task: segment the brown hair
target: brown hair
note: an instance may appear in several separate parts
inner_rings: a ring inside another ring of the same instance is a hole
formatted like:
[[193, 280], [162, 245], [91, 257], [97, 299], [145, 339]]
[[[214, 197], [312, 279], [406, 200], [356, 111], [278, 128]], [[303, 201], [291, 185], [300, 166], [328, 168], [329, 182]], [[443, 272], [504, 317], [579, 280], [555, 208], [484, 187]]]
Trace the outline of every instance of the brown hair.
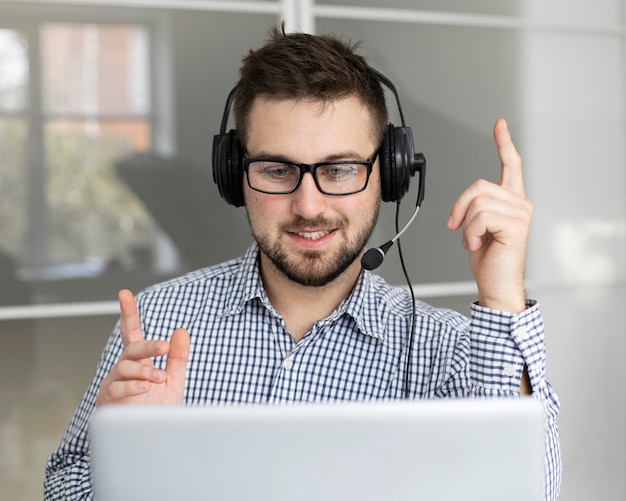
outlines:
[[388, 121], [384, 92], [378, 79], [363, 57], [355, 53], [360, 43], [353, 44], [342, 40], [333, 35], [313, 35], [302, 33], [284, 33], [284, 23], [281, 28], [275, 27], [270, 30], [270, 38], [260, 49], [250, 51], [243, 59], [240, 71], [240, 79], [236, 87], [234, 109], [239, 138], [242, 145], [246, 145], [250, 109], [255, 98], [260, 95], [275, 99], [311, 99], [326, 104], [334, 100], [354, 96], [358, 97], [371, 112], [374, 137], [380, 142]]

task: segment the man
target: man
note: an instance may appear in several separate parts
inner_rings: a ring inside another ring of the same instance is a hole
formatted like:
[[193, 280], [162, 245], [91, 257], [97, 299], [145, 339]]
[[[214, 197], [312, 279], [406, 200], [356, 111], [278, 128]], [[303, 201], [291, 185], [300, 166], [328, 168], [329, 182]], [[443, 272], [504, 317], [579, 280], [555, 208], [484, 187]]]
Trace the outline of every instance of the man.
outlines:
[[[493, 132], [501, 163], [501, 182], [476, 181], [453, 205], [447, 224], [450, 230], [461, 229], [479, 294], [470, 319], [417, 302], [415, 314], [409, 293], [362, 269], [360, 259], [377, 219], [381, 196], [381, 150], [388, 124], [384, 93], [376, 75], [352, 47], [333, 37], [274, 32], [265, 46], [245, 56], [235, 94], [236, 138], [242, 149], [241, 178], [235, 177], [234, 189], [241, 192], [255, 242], [243, 257], [148, 288], [135, 298], [129, 291], [120, 291], [121, 318], [108, 343], [93, 380], [57, 452], [52, 455], [46, 473], [46, 499], [89, 498], [91, 493], [87, 426], [95, 406], [114, 404], [158, 404], [274, 403], [303, 401], [403, 399], [478, 396], [512, 396], [531, 393], [544, 402], [547, 416], [546, 499], [557, 500], [560, 482], [560, 461], [557, 425], [558, 399], [544, 378], [543, 326], [537, 304], [525, 298], [523, 273], [532, 206], [524, 194], [521, 163], [504, 120], [497, 121]], [[406, 343], [413, 326], [415, 335], [411, 350]]]

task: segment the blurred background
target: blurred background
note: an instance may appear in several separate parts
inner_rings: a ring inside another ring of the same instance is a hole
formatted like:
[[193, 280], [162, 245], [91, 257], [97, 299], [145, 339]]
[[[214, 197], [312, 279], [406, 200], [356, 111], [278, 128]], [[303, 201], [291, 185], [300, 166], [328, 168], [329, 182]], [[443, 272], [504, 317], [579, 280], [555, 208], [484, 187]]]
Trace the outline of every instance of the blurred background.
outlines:
[[[499, 164], [490, 132], [497, 117], [506, 117], [525, 166], [526, 191], [536, 207], [527, 268], [528, 295], [540, 301], [546, 324], [548, 359], [547, 375], [562, 400], [560, 423], [564, 468], [562, 501], [626, 500], [626, 382], [624, 309], [626, 305], [626, 220], [625, 105], [626, 77], [625, 0], [509, 0], [335, 0], [229, 1], [132, 0], [0, 1], [0, 482], [3, 500], [41, 499], [44, 464], [58, 443], [93, 373], [100, 353], [118, 315], [116, 292], [121, 288], [139, 289], [186, 271], [240, 255], [252, 241], [243, 209], [226, 206], [211, 178], [211, 137], [218, 132], [226, 95], [236, 81], [240, 57], [264, 41], [270, 27], [284, 19], [289, 30], [336, 34], [363, 42], [360, 52], [395, 83], [417, 147], [428, 159], [426, 197], [421, 213], [402, 239], [409, 273], [418, 298], [467, 313], [475, 292], [459, 234], [446, 231], [444, 224], [454, 199], [477, 177], [499, 180]], [[395, 204], [386, 204], [372, 243], [380, 244], [393, 236]], [[395, 284], [405, 283], [394, 250], [378, 272]], [[414, 207], [415, 188], [404, 197], [401, 212], [405, 221]], [[393, 123], [400, 125], [395, 104], [390, 102]]]

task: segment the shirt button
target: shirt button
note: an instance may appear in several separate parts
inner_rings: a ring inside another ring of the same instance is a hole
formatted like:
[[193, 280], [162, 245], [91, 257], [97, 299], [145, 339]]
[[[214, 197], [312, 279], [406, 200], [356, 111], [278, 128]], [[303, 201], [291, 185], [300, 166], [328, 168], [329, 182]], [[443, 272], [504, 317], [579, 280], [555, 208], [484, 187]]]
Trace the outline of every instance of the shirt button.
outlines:
[[516, 371], [515, 366], [511, 364], [505, 364], [503, 367], [503, 372], [505, 376], [511, 377], [515, 375]]
[[288, 370], [292, 367], [293, 363], [293, 361], [291, 357], [287, 357], [283, 362], [283, 368], [284, 368]]
[[525, 328], [521, 328], [517, 330], [517, 336], [518, 336], [520, 340], [527, 340], [529, 337], [529, 333]]

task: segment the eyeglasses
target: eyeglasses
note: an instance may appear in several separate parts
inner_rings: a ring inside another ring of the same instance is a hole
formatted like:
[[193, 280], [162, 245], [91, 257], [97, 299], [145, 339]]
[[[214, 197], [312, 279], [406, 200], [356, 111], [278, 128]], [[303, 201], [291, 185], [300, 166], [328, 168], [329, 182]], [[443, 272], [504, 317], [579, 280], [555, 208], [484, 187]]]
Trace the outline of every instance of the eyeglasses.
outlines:
[[313, 177], [318, 190], [324, 194], [337, 196], [354, 194], [365, 190], [374, 164], [378, 155], [378, 151], [367, 161], [333, 161], [310, 164], [266, 158], [246, 158], [243, 162], [243, 168], [246, 173], [249, 187], [256, 191], [268, 194], [286, 194], [293, 193], [298, 188], [305, 173], [309, 172]]

